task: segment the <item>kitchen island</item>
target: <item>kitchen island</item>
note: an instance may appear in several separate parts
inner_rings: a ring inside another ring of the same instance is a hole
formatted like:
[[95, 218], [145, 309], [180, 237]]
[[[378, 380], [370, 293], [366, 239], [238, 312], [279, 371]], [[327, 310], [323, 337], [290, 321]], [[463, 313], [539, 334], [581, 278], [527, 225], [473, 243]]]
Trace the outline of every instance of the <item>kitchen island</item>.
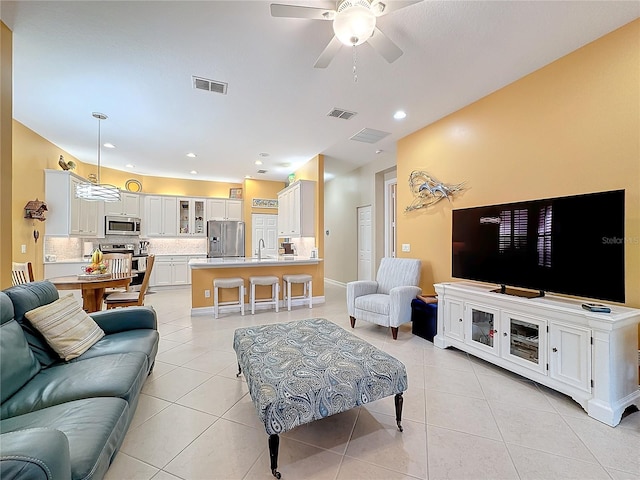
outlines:
[[[255, 275], [274, 275], [279, 277], [282, 291], [282, 274], [310, 274], [313, 278], [313, 303], [324, 303], [324, 280], [321, 265], [322, 259], [298, 256], [279, 256], [277, 257], [266, 257], [259, 259], [255, 257], [236, 257], [191, 259], [189, 263], [192, 280], [192, 315], [213, 315], [213, 280], [217, 278], [240, 277], [244, 279], [246, 288], [249, 286], [249, 277]], [[220, 302], [237, 299], [237, 289], [220, 289]], [[270, 287], [257, 286], [256, 295], [258, 299], [270, 297]], [[292, 292], [293, 297], [301, 293], [302, 285], [293, 285], [294, 289], [299, 288]], [[244, 301], [248, 303], [248, 296]]]

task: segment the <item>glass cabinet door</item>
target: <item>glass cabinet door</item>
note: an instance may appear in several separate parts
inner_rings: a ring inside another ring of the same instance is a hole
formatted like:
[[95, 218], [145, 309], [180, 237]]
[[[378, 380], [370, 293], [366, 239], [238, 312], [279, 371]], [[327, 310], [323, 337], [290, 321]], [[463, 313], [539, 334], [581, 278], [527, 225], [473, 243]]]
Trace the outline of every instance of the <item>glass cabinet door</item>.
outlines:
[[504, 317], [503, 322], [504, 325], [503, 336], [504, 345], [502, 351], [505, 358], [526, 367], [546, 374], [546, 321], [539, 319], [503, 312]]
[[467, 304], [465, 308], [467, 331], [465, 337], [465, 341], [470, 344], [488, 351], [497, 354], [499, 350], [499, 343], [497, 338], [499, 325], [499, 316], [497, 310], [486, 307]]
[[193, 232], [194, 235], [205, 235], [205, 200], [193, 200], [193, 216], [194, 214], [193, 225], [194, 225]]

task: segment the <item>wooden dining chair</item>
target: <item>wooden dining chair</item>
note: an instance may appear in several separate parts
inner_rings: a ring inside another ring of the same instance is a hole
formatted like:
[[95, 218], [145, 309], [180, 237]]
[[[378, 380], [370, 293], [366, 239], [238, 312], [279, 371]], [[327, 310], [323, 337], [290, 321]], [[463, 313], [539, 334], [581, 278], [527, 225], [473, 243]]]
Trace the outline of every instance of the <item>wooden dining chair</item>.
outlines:
[[22, 263], [12, 262], [12, 285], [14, 286], [26, 283], [34, 282], [34, 276], [31, 262]]
[[144, 305], [144, 298], [149, 285], [150, 277], [155, 258], [153, 254], [147, 257], [147, 262], [145, 274], [139, 292], [132, 291], [112, 293], [105, 298], [106, 309], [110, 309], [119, 307], [140, 306]]
[[[107, 263], [107, 272], [115, 274], [130, 274], [132, 270], [132, 253], [125, 254], [121, 253], [107, 253], [103, 255], [103, 261]], [[125, 292], [129, 290], [128, 288], [106, 288], [103, 298], [106, 298], [109, 294]]]

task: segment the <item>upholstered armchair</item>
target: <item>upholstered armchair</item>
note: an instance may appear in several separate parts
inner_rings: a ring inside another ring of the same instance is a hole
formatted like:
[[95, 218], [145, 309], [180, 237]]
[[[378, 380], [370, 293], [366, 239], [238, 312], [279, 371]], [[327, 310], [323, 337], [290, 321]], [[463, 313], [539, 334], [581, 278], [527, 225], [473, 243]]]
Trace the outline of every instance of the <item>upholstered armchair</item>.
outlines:
[[356, 281], [347, 283], [347, 306], [352, 328], [355, 328], [356, 319], [362, 320], [391, 328], [393, 339], [397, 339], [399, 325], [409, 322], [411, 318], [411, 301], [422, 292], [419, 284], [421, 269], [421, 263], [420, 259], [395, 258], [383, 258], [377, 273], [376, 281]]

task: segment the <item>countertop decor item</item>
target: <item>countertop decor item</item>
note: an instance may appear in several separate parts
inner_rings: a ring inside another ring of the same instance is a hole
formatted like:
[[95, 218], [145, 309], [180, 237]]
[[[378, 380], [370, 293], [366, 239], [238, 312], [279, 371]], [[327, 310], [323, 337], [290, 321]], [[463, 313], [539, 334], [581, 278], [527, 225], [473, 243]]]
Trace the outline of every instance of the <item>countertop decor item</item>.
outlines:
[[92, 116], [98, 120], [98, 134], [97, 163], [97, 174], [95, 184], [90, 181], [80, 183], [76, 186], [75, 197], [86, 200], [114, 202], [120, 200], [120, 190], [113, 185], [100, 183], [101, 126], [101, 121], [108, 118], [106, 115], [98, 112], [93, 112]]

